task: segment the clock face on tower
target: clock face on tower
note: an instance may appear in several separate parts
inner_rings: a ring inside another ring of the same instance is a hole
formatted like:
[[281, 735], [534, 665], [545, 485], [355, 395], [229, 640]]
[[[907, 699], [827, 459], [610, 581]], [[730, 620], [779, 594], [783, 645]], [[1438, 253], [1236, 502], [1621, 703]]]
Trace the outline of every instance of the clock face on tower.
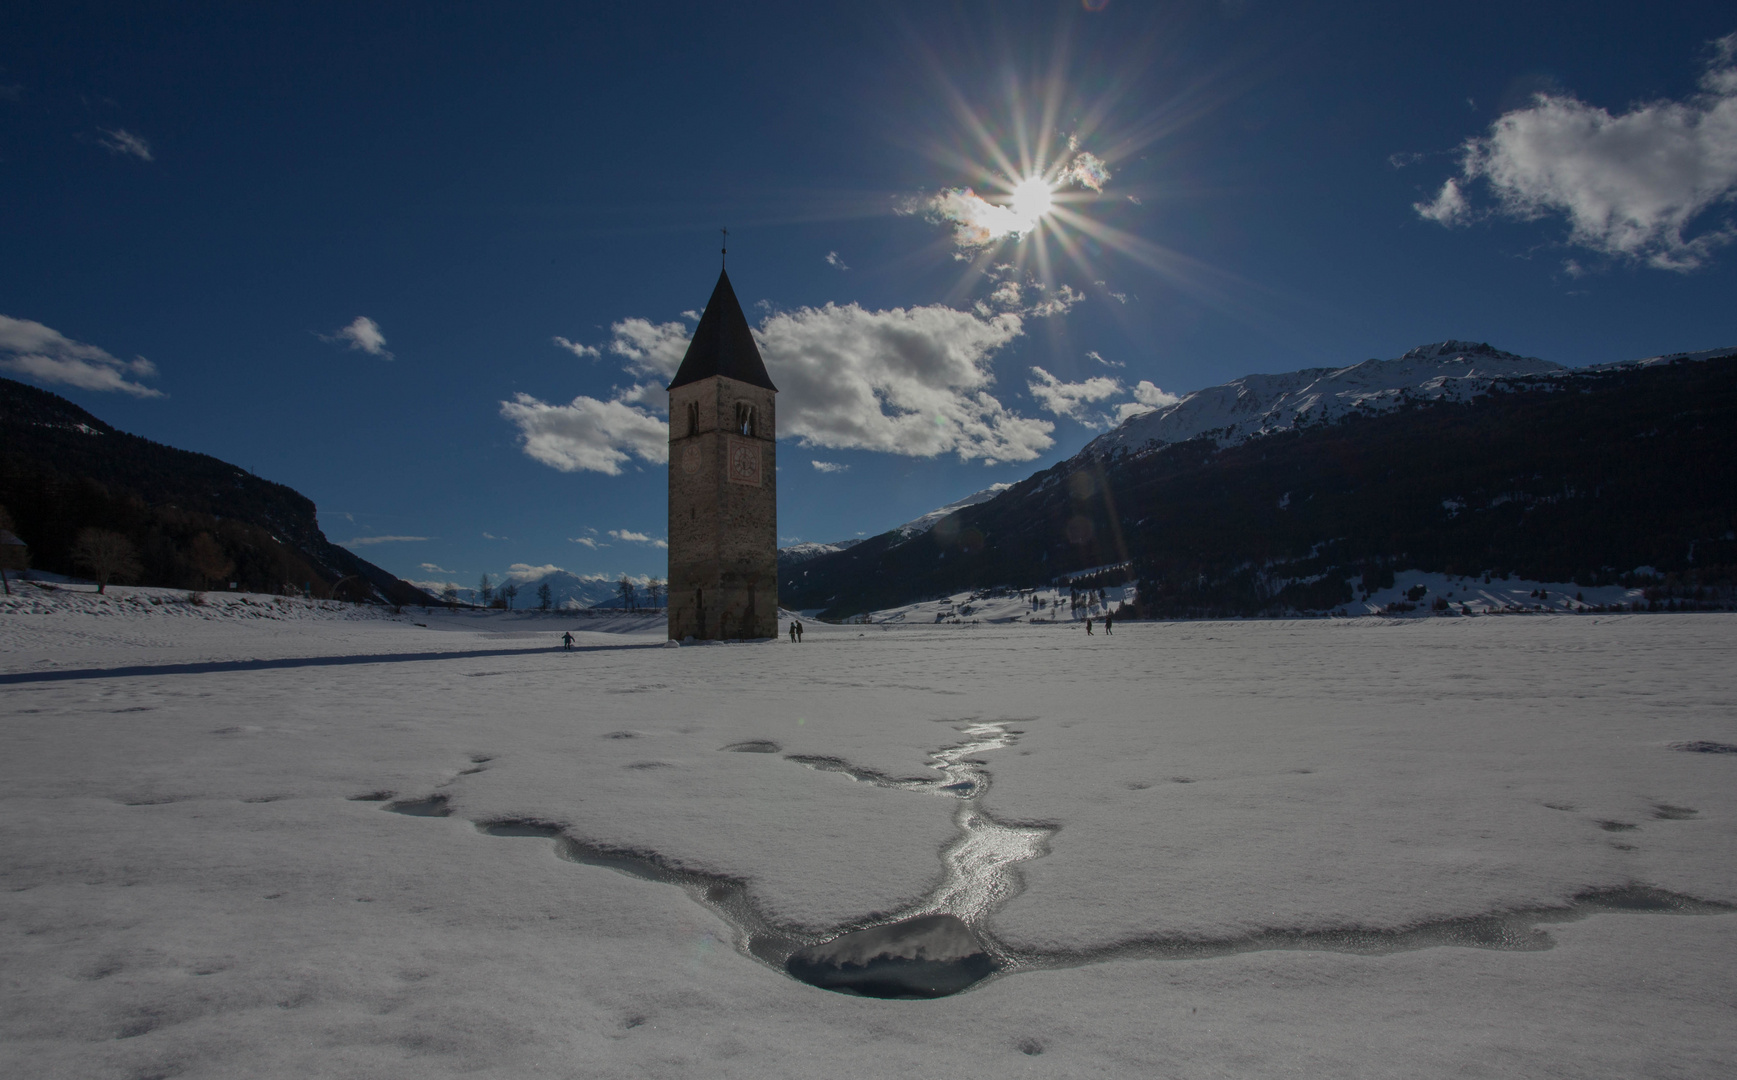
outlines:
[[729, 441], [728, 452], [728, 478], [730, 482], [757, 487], [762, 486], [761, 465], [762, 453], [759, 441], [732, 435]]
[[690, 444], [683, 449], [681, 461], [681, 468], [686, 475], [693, 475], [698, 473], [701, 467], [701, 451], [699, 446]]

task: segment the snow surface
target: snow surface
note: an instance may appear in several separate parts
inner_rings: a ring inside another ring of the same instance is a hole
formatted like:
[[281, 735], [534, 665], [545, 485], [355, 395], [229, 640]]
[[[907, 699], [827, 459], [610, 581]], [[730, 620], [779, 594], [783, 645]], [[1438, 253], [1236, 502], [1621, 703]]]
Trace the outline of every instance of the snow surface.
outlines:
[[[0, 609], [0, 875], [0, 1072], [27, 1077], [1184, 1076], [1730, 1076], [1737, 1067], [1737, 919], [1706, 904], [1737, 904], [1737, 755], [1682, 752], [1679, 743], [1737, 743], [1737, 616], [1723, 614], [1132, 623], [1088, 639], [1077, 625], [806, 625], [806, 641], [668, 648], [657, 620], [497, 613], [263, 617], [242, 601], [196, 617], [145, 603], [76, 610]], [[817, 991], [737, 951], [730, 926], [679, 888], [561, 859], [549, 839], [485, 835], [475, 822], [532, 821], [681, 870], [739, 879], [769, 919], [816, 939], [918, 909], [948, 881], [960, 803], [934, 784], [936, 754], [990, 723], [1010, 736], [958, 763], [989, 783], [976, 808], [997, 823], [1047, 838], [1011, 870], [1024, 887], [979, 924], [1009, 953], [1039, 959], [966, 993], [933, 1001], [878, 1001]], [[1334, 943], [1530, 910], [1567, 915], [1577, 896], [1634, 885], [1699, 899], [1683, 912], [1597, 914], [1526, 930], [1517, 949], [1438, 947], [1336, 951]], [[411, 817], [386, 806], [443, 794], [451, 817]]]
[[1303, 424], [1333, 422], [1355, 411], [1376, 412], [1392, 409], [1407, 401], [1434, 400], [1462, 401], [1484, 391], [1497, 379], [1566, 372], [1561, 365], [1492, 348], [1488, 345], [1450, 340], [1416, 348], [1393, 360], [1372, 359], [1341, 368], [1312, 368], [1279, 374], [1254, 374], [1188, 394], [1176, 403], [1131, 418], [1088, 444], [1078, 457], [1094, 456], [1125, 449], [1131, 451], [1208, 436], [1224, 447]]

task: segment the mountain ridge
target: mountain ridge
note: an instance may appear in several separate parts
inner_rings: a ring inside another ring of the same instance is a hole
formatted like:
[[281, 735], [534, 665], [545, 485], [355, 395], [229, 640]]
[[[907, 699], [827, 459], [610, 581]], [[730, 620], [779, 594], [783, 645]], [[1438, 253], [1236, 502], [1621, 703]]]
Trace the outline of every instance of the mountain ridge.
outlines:
[[[1329, 609], [1348, 598], [1346, 583], [1413, 556], [1420, 570], [1536, 572], [1540, 579], [1593, 581], [1643, 565], [1707, 584], [1737, 565], [1737, 477], [1731, 474], [1737, 428], [1737, 350], [1670, 354], [1590, 368], [1570, 368], [1460, 341], [1423, 347], [1394, 362], [1314, 369], [1274, 378], [1267, 396], [1246, 407], [1240, 430], [1199, 409], [1187, 439], [1102, 440], [990, 499], [942, 518], [927, 534], [907, 540], [888, 533], [806, 564], [804, 576], [781, 578], [781, 601], [834, 618], [968, 588], [1040, 584], [1095, 567], [1125, 567], [1143, 581], [1142, 595], [1167, 612], [1236, 613]], [[1337, 401], [1321, 418], [1295, 423], [1302, 402]], [[1389, 376], [1401, 365], [1420, 378], [1418, 394]]]

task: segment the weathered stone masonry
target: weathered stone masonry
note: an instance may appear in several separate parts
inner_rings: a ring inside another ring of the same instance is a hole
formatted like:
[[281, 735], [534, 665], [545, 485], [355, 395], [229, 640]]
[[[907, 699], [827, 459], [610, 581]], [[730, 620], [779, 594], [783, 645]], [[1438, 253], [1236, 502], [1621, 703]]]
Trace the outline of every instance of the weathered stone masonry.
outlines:
[[670, 396], [668, 634], [671, 639], [765, 638], [777, 635], [776, 394], [726, 273], [721, 275], [676, 376], [668, 388]]

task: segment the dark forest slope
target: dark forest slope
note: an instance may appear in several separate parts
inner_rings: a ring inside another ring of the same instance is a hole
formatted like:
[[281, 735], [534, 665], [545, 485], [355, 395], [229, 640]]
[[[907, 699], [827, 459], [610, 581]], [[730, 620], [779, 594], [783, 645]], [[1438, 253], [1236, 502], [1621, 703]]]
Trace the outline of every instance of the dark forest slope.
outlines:
[[782, 605], [842, 616], [969, 588], [1037, 585], [1095, 567], [1128, 566], [1119, 575], [1138, 577], [1144, 615], [1216, 615], [1329, 609], [1352, 599], [1352, 582], [1399, 567], [1459, 574], [1513, 573], [1545, 581], [1604, 583], [1649, 565], [1684, 589], [1730, 586], [1737, 578], [1737, 354], [1708, 360], [1510, 380], [1467, 403], [1426, 403], [1263, 437], [1222, 450], [1205, 438], [1136, 455], [1081, 456], [1045, 471], [907, 541], [891, 532], [791, 569], [779, 583]]
[[[0, 379], [0, 503], [8, 508], [37, 568], [75, 575], [71, 548], [80, 530], [92, 526], [126, 535], [140, 552], [141, 584], [199, 589], [234, 581], [247, 590], [272, 592], [311, 585], [320, 596], [345, 577], [359, 578], [338, 591], [351, 599], [378, 598], [398, 603], [423, 602], [428, 598], [412, 586], [330, 542], [318, 527], [313, 502], [289, 487], [258, 478], [240, 468], [207, 455], [177, 449], [117, 430], [57, 395], [12, 380]], [[228, 563], [228, 573], [212, 574]]]

